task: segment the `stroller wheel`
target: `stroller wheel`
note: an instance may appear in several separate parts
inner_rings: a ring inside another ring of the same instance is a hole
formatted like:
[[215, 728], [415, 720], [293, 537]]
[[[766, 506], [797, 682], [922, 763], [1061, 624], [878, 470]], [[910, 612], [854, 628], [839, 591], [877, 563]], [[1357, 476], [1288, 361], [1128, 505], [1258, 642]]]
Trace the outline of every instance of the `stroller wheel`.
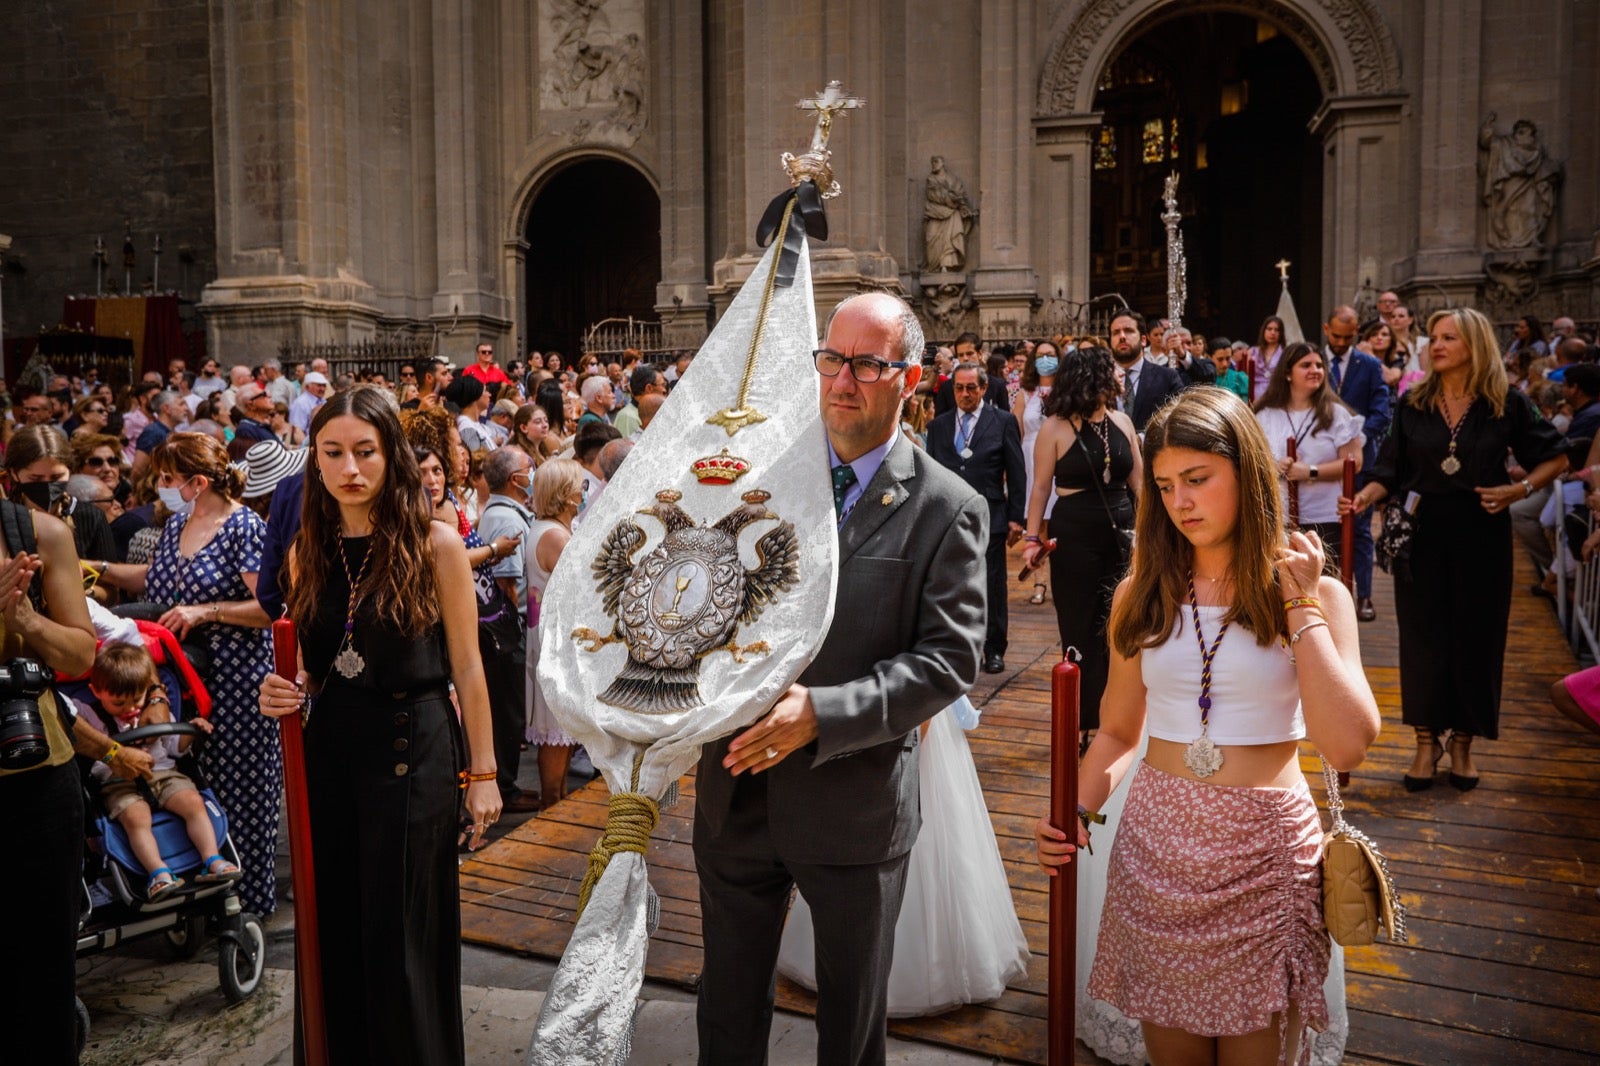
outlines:
[[232, 929], [225, 931], [220, 938], [218, 960], [219, 982], [229, 1004], [237, 1004], [251, 997], [259, 986], [264, 969], [265, 953], [265, 935], [259, 918], [247, 911], [240, 915]]
[[168, 929], [164, 935], [169, 955], [176, 961], [185, 961], [194, 957], [198, 952], [203, 942], [205, 930], [205, 918], [199, 915], [190, 915], [181, 920], [178, 924]]
[[77, 1051], [81, 1054], [86, 1045], [90, 1029], [90, 1017], [86, 1007], [81, 999], [75, 996], [76, 1040]]

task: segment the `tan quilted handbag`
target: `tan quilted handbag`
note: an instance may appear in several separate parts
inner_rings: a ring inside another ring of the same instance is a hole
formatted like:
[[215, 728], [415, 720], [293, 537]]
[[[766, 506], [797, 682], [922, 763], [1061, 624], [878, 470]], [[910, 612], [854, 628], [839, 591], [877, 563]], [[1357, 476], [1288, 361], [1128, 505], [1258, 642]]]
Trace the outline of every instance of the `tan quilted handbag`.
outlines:
[[1333, 825], [1324, 841], [1323, 876], [1324, 919], [1333, 942], [1346, 947], [1374, 944], [1381, 932], [1392, 943], [1406, 943], [1405, 913], [1384, 858], [1372, 840], [1345, 821], [1337, 776], [1323, 759], [1322, 764]]

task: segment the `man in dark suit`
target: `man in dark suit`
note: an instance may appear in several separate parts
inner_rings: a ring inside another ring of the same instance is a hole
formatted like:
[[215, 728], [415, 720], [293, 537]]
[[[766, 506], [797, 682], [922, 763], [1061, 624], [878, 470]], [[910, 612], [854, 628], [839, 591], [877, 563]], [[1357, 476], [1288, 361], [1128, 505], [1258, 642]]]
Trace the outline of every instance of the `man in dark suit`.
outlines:
[[[963, 363], [984, 364], [985, 357], [981, 349], [978, 334], [966, 331], [957, 337], [955, 345], [955, 358], [957, 365]], [[1010, 411], [1010, 403], [1004, 380], [997, 376], [991, 376], [987, 390], [982, 399], [1002, 412]], [[939, 384], [934, 393], [934, 415], [938, 416], [954, 409], [956, 402], [952, 376]]]
[[1110, 324], [1111, 351], [1114, 359], [1124, 372], [1124, 390], [1117, 406], [1130, 415], [1135, 427], [1141, 434], [1150, 417], [1169, 399], [1185, 387], [1184, 379], [1177, 371], [1145, 359], [1144, 342], [1145, 323], [1141, 315], [1129, 308], [1115, 314]]
[[1002, 672], [1007, 644], [1007, 610], [1006, 549], [1022, 535], [1025, 515], [1026, 475], [1017, 420], [982, 399], [992, 379], [978, 363], [961, 363], [952, 376], [956, 408], [932, 419], [927, 430], [928, 453], [940, 464], [957, 473], [989, 502], [990, 522], [986, 558], [988, 616], [984, 647], [984, 671], [991, 673]]
[[917, 727], [966, 691], [976, 678], [984, 612], [984, 589], [974, 579], [988, 535], [988, 508], [982, 498], [898, 432], [899, 408], [921, 376], [922, 331], [909, 307], [894, 296], [877, 293], [850, 297], [835, 310], [816, 360], [839, 525], [839, 567], [834, 618], [816, 658], [767, 715], [734, 738], [705, 746], [698, 766], [694, 850], [701, 889], [704, 957], [697, 1012], [700, 1064], [766, 1063], [777, 955], [791, 888], [797, 884], [812, 908], [816, 937], [818, 1061], [835, 1065], [885, 1062], [888, 978], [909, 853], [919, 828]]
[[[1323, 354], [1332, 386], [1346, 404], [1363, 418], [1365, 441], [1363, 448], [1362, 473], [1358, 475], [1358, 486], [1365, 485], [1375, 464], [1379, 447], [1388, 430], [1392, 414], [1389, 389], [1384, 381], [1382, 364], [1374, 357], [1354, 347], [1359, 331], [1359, 319], [1353, 307], [1342, 305], [1334, 309], [1323, 329], [1325, 345]], [[1371, 529], [1371, 513], [1370, 509], [1355, 516], [1354, 567], [1358, 619], [1369, 622], [1377, 618], [1372, 598], [1372, 573], [1375, 549]]]

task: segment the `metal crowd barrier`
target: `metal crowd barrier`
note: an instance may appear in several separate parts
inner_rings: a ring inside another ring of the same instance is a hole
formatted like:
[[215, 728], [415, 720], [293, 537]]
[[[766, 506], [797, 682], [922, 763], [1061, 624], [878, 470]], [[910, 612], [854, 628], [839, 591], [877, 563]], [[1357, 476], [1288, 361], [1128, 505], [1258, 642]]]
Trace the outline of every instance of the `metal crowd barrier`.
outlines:
[[[1557, 575], [1557, 612], [1563, 629], [1575, 651], [1581, 655], [1586, 655], [1593, 661], [1600, 662], [1600, 552], [1587, 562], [1578, 559], [1574, 576], [1569, 579], [1568, 571], [1574, 560], [1568, 528], [1569, 518], [1581, 524], [1586, 536], [1595, 529], [1595, 514], [1586, 506], [1569, 513], [1560, 490], [1561, 486], [1557, 484], [1557, 532], [1553, 567]], [[1570, 579], [1572, 594], [1569, 601], [1567, 592]]]

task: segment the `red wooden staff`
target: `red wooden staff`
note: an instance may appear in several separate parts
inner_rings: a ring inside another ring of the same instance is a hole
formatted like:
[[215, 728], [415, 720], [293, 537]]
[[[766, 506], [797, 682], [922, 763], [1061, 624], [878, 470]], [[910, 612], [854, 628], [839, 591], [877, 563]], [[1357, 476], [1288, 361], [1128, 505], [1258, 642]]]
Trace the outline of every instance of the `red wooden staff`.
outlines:
[[[1341, 576], [1348, 589], [1354, 594], [1354, 546], [1356, 513], [1352, 510], [1341, 518], [1341, 547], [1340, 564]], [[1343, 460], [1342, 479], [1342, 492], [1345, 498], [1354, 500], [1355, 494], [1356, 466], [1354, 458], [1347, 457]]]
[[[328, 1066], [322, 975], [312, 848], [301, 715], [293, 713], [279, 718], [289, 830], [292, 883], [294, 891], [297, 999], [300, 1034], [305, 1066]], [[297, 636], [294, 623], [286, 617], [271, 624], [275, 673], [292, 681], [298, 674]]]
[[[1077, 876], [1075, 862], [1059, 868], [1056, 876], [1050, 879], [1049, 899], [1048, 1016], [1048, 1066], [1071, 1066], [1075, 1057], [1075, 977]], [[1052, 670], [1052, 713], [1050, 822], [1067, 833], [1069, 842], [1076, 840], [1078, 779], [1080, 672], [1078, 666], [1065, 656]]]
[[[1299, 485], [1297, 481], [1286, 478], [1288, 490], [1288, 523], [1291, 529], [1298, 529], [1300, 525], [1299, 516]], [[1291, 464], [1297, 460], [1298, 443], [1295, 438], [1291, 437], [1287, 439], [1287, 456]]]

